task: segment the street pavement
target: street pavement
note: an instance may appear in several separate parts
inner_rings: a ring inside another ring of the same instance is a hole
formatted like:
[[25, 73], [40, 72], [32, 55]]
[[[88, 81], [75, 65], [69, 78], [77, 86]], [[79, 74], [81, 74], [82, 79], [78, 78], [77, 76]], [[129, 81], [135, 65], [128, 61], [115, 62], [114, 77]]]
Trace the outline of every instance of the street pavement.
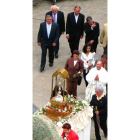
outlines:
[[[64, 68], [67, 58], [69, 58], [71, 54], [70, 51], [68, 42], [66, 38], [66, 34], [62, 35], [60, 38], [60, 44], [59, 57], [54, 59], [54, 63], [53, 67], [49, 67], [48, 56], [47, 57], [46, 65], [44, 71], [42, 72], [39, 71], [40, 67], [41, 57], [41, 50], [40, 46], [37, 45], [37, 36], [39, 28], [41, 22], [44, 22], [46, 12], [50, 11], [51, 9], [50, 8], [52, 4], [51, 0], [47, 1], [34, 1], [33, 4], [33, 113], [37, 110], [42, 107], [50, 100], [51, 90], [51, 86], [52, 74], [58, 70], [60, 68]], [[97, 22], [99, 22], [100, 28], [100, 34], [104, 26], [103, 25], [107, 22], [107, 0], [57, 0], [56, 4], [59, 8], [59, 10], [64, 12], [65, 20], [66, 22], [67, 15], [69, 12], [73, 12], [74, 7], [77, 5], [81, 6], [81, 12], [85, 15], [85, 19], [88, 16], [92, 16], [93, 20]], [[86, 87], [83, 79], [81, 84], [82, 85], [78, 86], [77, 92], [78, 96], [79, 97], [83, 99], [85, 98], [85, 89]], [[98, 44], [97, 50], [96, 55], [97, 53], [97, 58], [100, 58], [103, 52], [102, 44]], [[92, 120], [91, 129], [91, 139], [89, 140], [96, 140], [94, 132], [94, 124]], [[85, 40], [85, 36], [84, 38], [80, 40], [79, 47], [79, 51], [82, 52], [82, 49], [84, 45]], [[102, 131], [101, 129], [101, 136], [102, 140], [106, 140]]]

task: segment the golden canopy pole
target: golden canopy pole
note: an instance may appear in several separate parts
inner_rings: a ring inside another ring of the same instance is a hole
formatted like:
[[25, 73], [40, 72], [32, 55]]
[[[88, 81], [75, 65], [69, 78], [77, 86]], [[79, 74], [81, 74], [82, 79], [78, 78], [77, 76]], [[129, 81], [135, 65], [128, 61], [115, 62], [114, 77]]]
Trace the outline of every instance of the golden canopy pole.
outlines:
[[65, 81], [64, 79], [63, 90], [63, 103], [64, 101], [64, 97], [65, 85]]
[[68, 99], [68, 94], [69, 94], [68, 90], [68, 86], [69, 82], [67, 77], [67, 97]]
[[53, 97], [53, 77], [52, 79], [52, 83], [51, 94], [51, 100]]
[[57, 89], [57, 77], [56, 75], [55, 82], [55, 95], [56, 97]]

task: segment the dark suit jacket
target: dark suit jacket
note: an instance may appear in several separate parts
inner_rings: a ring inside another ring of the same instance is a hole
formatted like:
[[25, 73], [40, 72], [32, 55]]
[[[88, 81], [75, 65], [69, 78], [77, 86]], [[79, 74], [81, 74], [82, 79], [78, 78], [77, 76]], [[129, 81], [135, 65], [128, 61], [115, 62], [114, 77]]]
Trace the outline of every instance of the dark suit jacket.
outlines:
[[101, 120], [106, 120], [107, 118], [107, 97], [105, 96], [103, 97], [99, 100], [97, 100], [97, 98], [96, 94], [92, 96], [92, 99], [90, 103], [90, 106], [94, 106], [93, 110], [94, 110], [93, 112], [94, 114], [93, 118], [94, 117], [95, 118], [96, 117], [95, 110], [95, 106], [97, 106], [97, 108], [99, 112], [99, 116]]
[[81, 34], [83, 37], [84, 31], [84, 15], [80, 13], [79, 14], [78, 20], [76, 25], [75, 19], [74, 12], [70, 12], [72, 13], [69, 13], [67, 17], [66, 30], [66, 34], [69, 34], [70, 36], [70, 38], [80, 38]]
[[[98, 22], [95, 22], [96, 23], [96, 26], [93, 28], [93, 30], [91, 30], [91, 26], [87, 22], [86, 23], [84, 23], [84, 30], [86, 34], [86, 37], [85, 37], [85, 43], [88, 43], [90, 40], [94, 40], [94, 42], [95, 44], [98, 44], [98, 37], [100, 33], [100, 30], [99, 30], [99, 23]], [[93, 21], [94, 22], [94, 21]]]
[[48, 39], [47, 33], [46, 22], [44, 22], [40, 24], [40, 26], [38, 34], [38, 44], [40, 42], [41, 43], [41, 47], [48, 46], [46, 47], [51, 47], [53, 43], [57, 43], [59, 38], [59, 31], [58, 24], [57, 24], [53, 22], [52, 23], [51, 30], [49, 38]]
[[[57, 11], [57, 23], [59, 26], [59, 36], [63, 33], [61, 32], [65, 32], [65, 26], [64, 13], [61, 11]], [[46, 13], [45, 18], [45, 22], [46, 20], [46, 15], [51, 15], [52, 17], [52, 11], [50, 11]]]
[[73, 57], [69, 58], [68, 57], [65, 67], [65, 69], [68, 71], [70, 79], [68, 80], [73, 81], [78, 81], [78, 77], [81, 75], [79, 73], [76, 78], [72, 78], [74, 77], [72, 76], [80, 71], [82, 73], [84, 69], [83, 65], [83, 61], [82, 60], [78, 58], [76, 65], [74, 67], [74, 61]]

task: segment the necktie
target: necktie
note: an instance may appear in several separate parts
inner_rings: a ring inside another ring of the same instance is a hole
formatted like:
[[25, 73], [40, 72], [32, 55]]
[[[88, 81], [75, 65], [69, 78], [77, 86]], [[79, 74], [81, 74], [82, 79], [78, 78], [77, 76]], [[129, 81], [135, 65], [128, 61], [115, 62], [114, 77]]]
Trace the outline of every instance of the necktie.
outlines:
[[49, 39], [50, 31], [50, 24], [47, 24], [47, 33]]
[[55, 21], [55, 13], [54, 15], [54, 23]]

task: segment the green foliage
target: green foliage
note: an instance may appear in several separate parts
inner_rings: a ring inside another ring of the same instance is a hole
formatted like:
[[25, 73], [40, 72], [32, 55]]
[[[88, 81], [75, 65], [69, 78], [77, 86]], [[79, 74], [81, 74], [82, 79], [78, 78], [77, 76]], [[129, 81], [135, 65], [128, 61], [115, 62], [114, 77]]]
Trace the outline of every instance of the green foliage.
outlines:
[[54, 125], [50, 119], [43, 115], [33, 115], [33, 140], [60, 140], [60, 137], [55, 125]]

